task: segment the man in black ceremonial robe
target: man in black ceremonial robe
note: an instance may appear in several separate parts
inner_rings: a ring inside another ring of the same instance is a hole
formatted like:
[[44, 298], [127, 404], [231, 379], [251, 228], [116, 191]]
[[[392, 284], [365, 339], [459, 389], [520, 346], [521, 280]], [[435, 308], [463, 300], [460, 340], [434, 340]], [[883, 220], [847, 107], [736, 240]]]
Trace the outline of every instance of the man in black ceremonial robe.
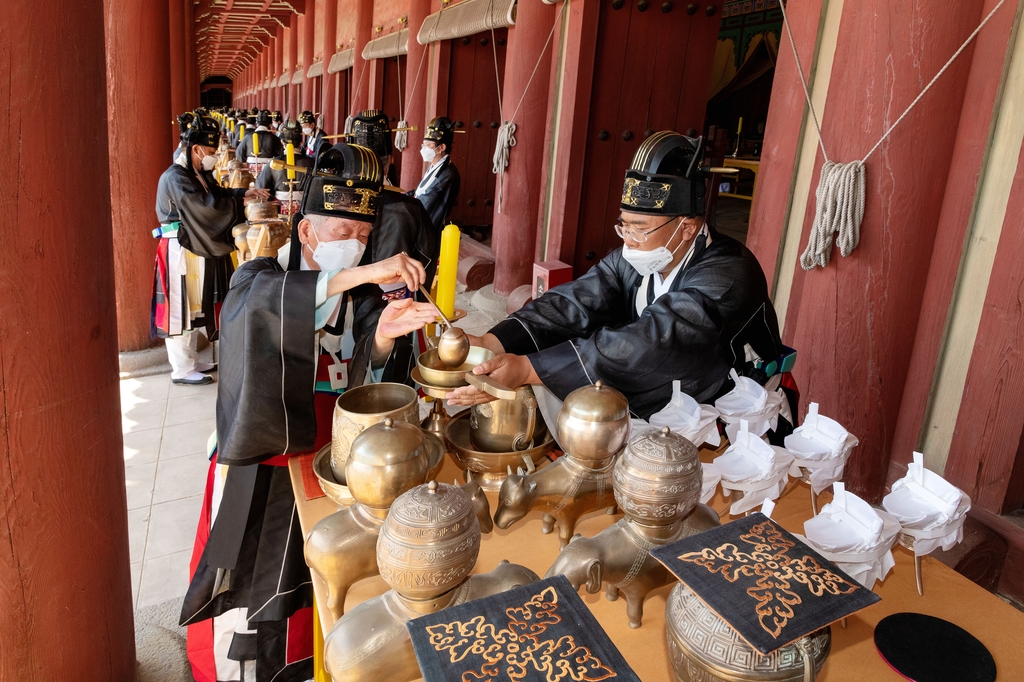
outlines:
[[426, 130], [420, 152], [424, 161], [430, 164], [416, 189], [410, 193], [421, 202], [429, 215], [435, 228], [440, 231], [443, 227], [457, 199], [461, 182], [459, 172], [451, 161], [450, 156], [455, 130], [453, 122], [445, 117], [433, 118]]
[[[668, 131], [653, 134], [640, 146], [625, 177], [620, 217], [614, 228], [624, 242], [579, 279], [551, 289], [472, 342], [501, 354], [476, 368], [508, 386], [543, 385], [560, 400], [575, 389], [600, 380], [624, 393], [635, 416], [646, 419], [663, 408], [673, 396], [673, 380], [680, 380], [682, 390], [700, 403], [709, 403], [731, 389], [730, 368], [758, 379], [758, 359], [768, 364], [782, 353], [777, 320], [763, 272], [753, 254], [737, 241], [718, 233], [703, 220], [705, 181], [700, 166], [703, 141]], [[453, 404], [474, 404], [488, 400], [487, 395], [469, 386], [454, 391]]]
[[[221, 367], [217, 406], [218, 451], [211, 470], [198, 531], [191, 583], [182, 607], [181, 622], [188, 625], [190, 660], [197, 680], [215, 682], [244, 679], [254, 665], [256, 682], [292, 682], [312, 678], [311, 584], [287, 464], [290, 455], [308, 453], [330, 440], [335, 381], [329, 370], [337, 365], [347, 306], [351, 301], [354, 348], [348, 367], [347, 387], [380, 381], [407, 382], [413, 359], [409, 333], [436, 319], [433, 307], [408, 300], [384, 302], [379, 285], [400, 282], [414, 291], [425, 281], [423, 265], [403, 253], [378, 263], [364, 257], [381, 195], [381, 177], [375, 154], [354, 145], [340, 145], [324, 154], [307, 187], [291, 250], [297, 262], [285, 270], [276, 258], [261, 257], [239, 266], [222, 310]], [[215, 669], [215, 675], [198, 673]]]
[[[284, 148], [281, 139], [270, 129], [271, 121], [271, 115], [269, 111], [263, 110], [256, 115], [254, 121], [256, 125], [254, 129], [247, 128], [246, 136], [237, 145], [235, 155], [237, 160], [243, 161], [251, 166], [257, 166], [255, 174], [262, 170], [263, 165], [283, 152]], [[254, 142], [254, 138], [258, 138], [258, 143]]]
[[[281, 215], [289, 217], [298, 212], [301, 205], [304, 188], [310, 176], [309, 172], [294, 171], [294, 179], [289, 181], [287, 169], [274, 170], [268, 162], [256, 179], [255, 186], [272, 192], [272, 196], [279, 202]], [[293, 145], [293, 157], [294, 165], [312, 170], [315, 160], [304, 153], [302, 142], [303, 136], [298, 121], [290, 120], [281, 125], [278, 135], [285, 148], [274, 160], [288, 162], [286, 151], [289, 143]]]

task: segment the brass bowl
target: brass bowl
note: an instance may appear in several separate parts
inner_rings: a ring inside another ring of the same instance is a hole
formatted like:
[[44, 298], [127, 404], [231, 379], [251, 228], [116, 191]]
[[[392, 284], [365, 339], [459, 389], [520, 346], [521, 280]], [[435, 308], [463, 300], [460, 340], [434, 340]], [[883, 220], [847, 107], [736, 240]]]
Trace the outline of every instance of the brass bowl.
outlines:
[[441, 362], [436, 349], [429, 350], [421, 354], [417, 359], [417, 366], [424, 381], [432, 386], [454, 388], [466, 385], [464, 375], [480, 364], [494, 357], [494, 353], [488, 349], [480, 347], [471, 347], [466, 362], [457, 368], [449, 368]]
[[[333, 472], [330, 465], [331, 444], [328, 443], [318, 451], [313, 461], [313, 469], [321, 488], [328, 498], [340, 506], [349, 506], [355, 501], [348, 489], [343, 477], [338, 481]], [[428, 457], [428, 471], [426, 481], [435, 480], [443, 468], [445, 447], [440, 437], [430, 433], [426, 433], [425, 444]]]
[[313, 470], [324, 493], [333, 501], [340, 506], [348, 506], [354, 503], [354, 499], [345, 484], [343, 477], [341, 483], [338, 482], [330, 466], [331, 445], [329, 442], [319, 450], [313, 461]]
[[445, 443], [452, 458], [464, 471], [467, 481], [474, 481], [487, 491], [497, 492], [507, 476], [508, 467], [512, 467], [514, 471], [521, 467], [526, 469], [526, 457], [537, 467], [542, 464], [553, 447], [554, 441], [549, 432], [545, 434], [544, 442], [530, 449], [503, 453], [483, 452], [475, 449], [470, 439], [470, 411], [466, 410], [451, 418], [445, 428]]

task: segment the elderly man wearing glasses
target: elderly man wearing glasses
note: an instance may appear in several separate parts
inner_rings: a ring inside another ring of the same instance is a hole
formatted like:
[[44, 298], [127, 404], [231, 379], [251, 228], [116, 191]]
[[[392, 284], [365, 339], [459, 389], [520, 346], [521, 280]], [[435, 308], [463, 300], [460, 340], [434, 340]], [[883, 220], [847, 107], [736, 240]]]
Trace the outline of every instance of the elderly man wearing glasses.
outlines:
[[[730, 369], [757, 379], [760, 365], [775, 360], [782, 352], [777, 320], [762, 269], [752, 253], [734, 239], [716, 233], [704, 220], [705, 175], [701, 168], [702, 141], [667, 131], [654, 134], [642, 144], [625, 176], [620, 218], [613, 228], [625, 242], [579, 279], [552, 289], [471, 342], [493, 350], [498, 356], [473, 370], [514, 388], [526, 384], [545, 387], [559, 401], [575, 389], [600, 380], [626, 394], [633, 414], [644, 419], [664, 408], [673, 395], [673, 380], [680, 380], [682, 390], [701, 403], [709, 403], [732, 388]], [[469, 386], [458, 389], [449, 397], [452, 404], [469, 405], [490, 401], [489, 395]], [[548, 393], [537, 389], [542, 408], [547, 401]]]

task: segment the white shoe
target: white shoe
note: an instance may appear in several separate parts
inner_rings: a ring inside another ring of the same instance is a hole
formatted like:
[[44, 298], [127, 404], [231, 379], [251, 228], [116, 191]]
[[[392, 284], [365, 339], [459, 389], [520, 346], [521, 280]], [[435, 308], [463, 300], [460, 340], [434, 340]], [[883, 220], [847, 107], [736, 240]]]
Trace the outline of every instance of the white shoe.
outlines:
[[217, 370], [217, 363], [212, 363], [196, 362], [196, 371], [200, 373], [206, 374]]
[[214, 378], [208, 375], [197, 372], [192, 372], [183, 378], [178, 379], [172, 378], [172, 384], [197, 385], [205, 385], [215, 382]]

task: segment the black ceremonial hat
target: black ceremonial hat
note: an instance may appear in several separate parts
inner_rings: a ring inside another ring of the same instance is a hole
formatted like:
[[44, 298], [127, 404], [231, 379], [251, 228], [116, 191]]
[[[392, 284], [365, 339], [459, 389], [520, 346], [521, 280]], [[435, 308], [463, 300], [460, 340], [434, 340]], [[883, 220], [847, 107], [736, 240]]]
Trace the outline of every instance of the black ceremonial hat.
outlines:
[[283, 115], [281, 111], [279, 110], [275, 110], [272, 114], [272, 119], [275, 121], [279, 121], [283, 120]]
[[705, 180], [700, 167], [703, 154], [703, 137], [691, 138], [672, 131], [662, 131], [648, 137], [636, 152], [630, 168], [626, 171], [620, 209], [629, 212], [653, 215], [676, 216], [680, 215], [689, 216], [702, 215], [704, 211]]
[[307, 110], [302, 112], [301, 113], [299, 119], [300, 123], [315, 124], [316, 118], [312, 111]]
[[196, 115], [192, 121], [188, 124], [188, 129], [184, 132], [183, 137], [187, 145], [197, 145], [216, 148], [220, 145], [220, 129], [218, 124], [215, 119]]
[[268, 110], [261, 110], [257, 115], [256, 120], [256, 124], [264, 126], [269, 126], [271, 123], [271, 112]]
[[453, 141], [455, 125], [448, 117], [435, 117], [428, 125], [424, 134], [424, 139], [436, 142], [440, 144], [444, 144], [450, 149]]
[[195, 115], [194, 112], [185, 112], [177, 116], [177, 121], [179, 128], [179, 136], [182, 141], [187, 139], [189, 130], [195, 119]]
[[382, 184], [382, 178], [378, 159], [373, 150], [358, 145], [340, 143], [326, 151], [317, 159], [314, 174], [310, 179], [303, 196], [302, 213], [359, 220], [374, 223]]
[[392, 154], [391, 132], [389, 118], [380, 110], [363, 110], [354, 118], [351, 133], [355, 144], [373, 149], [380, 158]]
[[292, 143], [296, 148], [302, 143], [303, 134], [300, 125], [294, 119], [290, 119], [282, 124], [279, 130], [279, 134], [280, 138], [284, 144]]

